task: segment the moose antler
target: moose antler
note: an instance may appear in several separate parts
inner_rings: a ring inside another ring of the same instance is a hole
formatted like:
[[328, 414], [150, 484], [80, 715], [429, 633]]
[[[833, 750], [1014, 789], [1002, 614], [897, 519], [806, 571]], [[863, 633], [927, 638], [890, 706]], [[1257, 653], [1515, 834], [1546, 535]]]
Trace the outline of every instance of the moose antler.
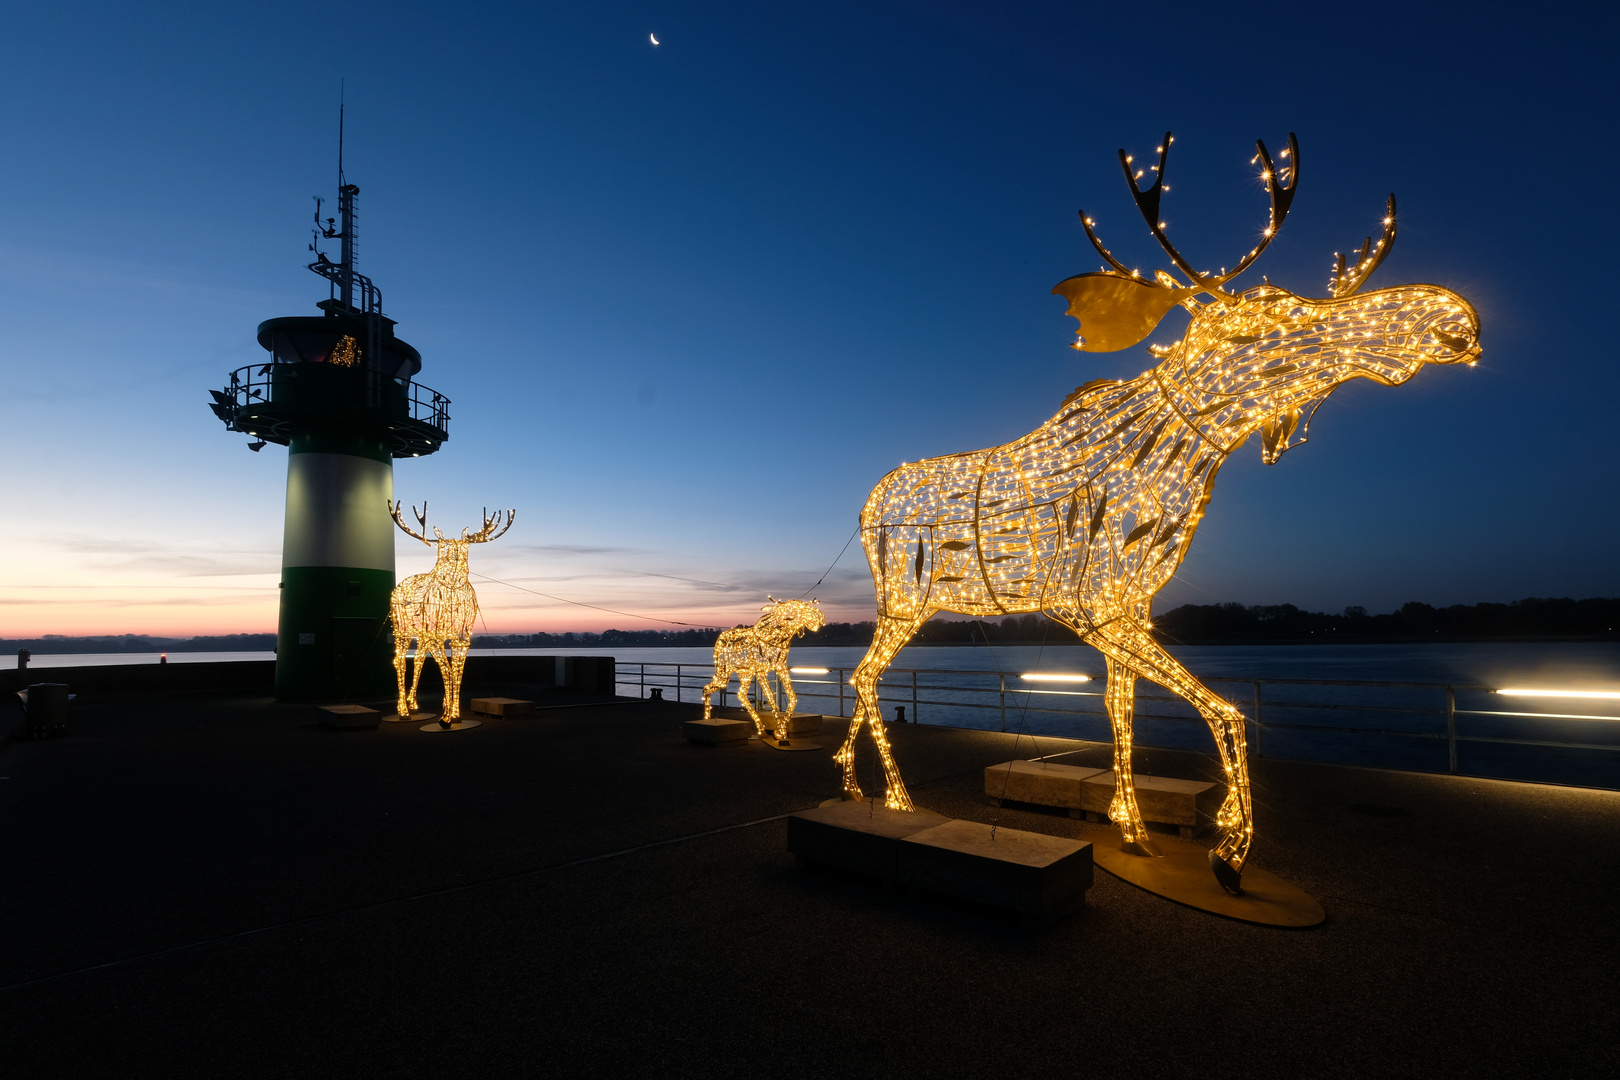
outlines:
[[[425, 537], [427, 514], [427, 502], [423, 504], [421, 511], [417, 511], [413, 503], [413, 511], [424, 532], [416, 532], [406, 525], [402, 518], [401, 513], [403, 502], [395, 502], [390, 505], [390, 512], [393, 519], [400, 529], [410, 536], [426, 544], [431, 545], [437, 541]], [[442, 533], [435, 527], [434, 532], [442, 540]]]
[[1345, 255], [1335, 252], [1335, 266], [1330, 282], [1331, 296], [1336, 299], [1350, 296], [1358, 290], [1388, 255], [1393, 246], [1396, 235], [1396, 198], [1392, 192], [1388, 197], [1385, 216], [1383, 220], [1383, 235], [1374, 247], [1370, 237], [1366, 238], [1359, 252], [1355, 254], [1356, 261], [1354, 265], [1347, 268]]
[[[490, 515], [486, 507], [483, 511], [483, 527], [479, 532], [469, 535], [467, 530], [463, 530], [462, 538], [473, 543], [488, 542], [498, 538], [510, 528], [515, 518], [515, 510], [510, 509], [505, 512], [505, 523], [501, 524], [502, 513], [498, 510], [494, 515]], [[497, 524], [501, 527], [496, 530]]]
[[[1121, 148], [1119, 158], [1134, 200], [1153, 235], [1178, 269], [1189, 278], [1196, 288], [1224, 301], [1231, 298], [1221, 287], [1242, 273], [1256, 260], [1276, 235], [1288, 213], [1297, 187], [1299, 167], [1299, 153], [1296, 136], [1290, 132], [1288, 149], [1282, 155], [1292, 161], [1280, 171], [1287, 174], [1288, 184], [1284, 185], [1278, 169], [1263, 141], [1256, 140], [1257, 160], [1263, 163], [1263, 175], [1271, 202], [1269, 220], [1260, 243], [1242, 258], [1235, 268], [1217, 275], [1204, 275], [1196, 271], [1168, 240], [1160, 214], [1161, 196], [1167, 189], [1164, 182], [1168, 150], [1174, 139], [1168, 131], [1158, 149], [1158, 163], [1152, 167], [1157, 175], [1148, 190], [1141, 189], [1138, 182], [1144, 175], [1144, 170], [1132, 171], [1133, 158]], [[1092, 245], [1116, 272], [1151, 287], [1175, 288], [1174, 280], [1166, 278], [1155, 283], [1144, 280], [1138, 271], [1128, 269], [1105, 248], [1093, 228], [1094, 222], [1081, 211], [1083, 227]]]

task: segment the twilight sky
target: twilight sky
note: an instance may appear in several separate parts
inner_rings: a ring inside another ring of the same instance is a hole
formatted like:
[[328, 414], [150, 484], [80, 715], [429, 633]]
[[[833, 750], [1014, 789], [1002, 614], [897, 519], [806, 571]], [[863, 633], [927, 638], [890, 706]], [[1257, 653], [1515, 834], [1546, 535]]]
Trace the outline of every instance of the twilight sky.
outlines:
[[[1221, 266], [1253, 245], [1267, 206], [1250, 160], [1258, 136], [1276, 151], [1298, 132], [1303, 176], [1289, 222], [1249, 276], [1322, 296], [1332, 253], [1375, 233], [1387, 192], [1400, 197], [1401, 238], [1369, 287], [1424, 280], [1457, 289], [1481, 310], [1485, 354], [1478, 369], [1430, 368], [1402, 388], [1349, 384], [1318, 413], [1308, 444], [1263, 467], [1257, 438], [1229, 461], [1182, 573], [1157, 603], [1290, 603], [1328, 609], [1619, 594], [1612, 260], [1617, 250], [1614, 23], [1609, 5], [948, 4], [865, 0], [847, 4], [17, 4], [0, 11], [0, 507], [0, 636], [134, 632], [188, 634], [274, 630], [286, 450], [251, 454], [205, 407], [232, 369], [263, 359], [253, 334], [263, 318], [315, 312], [326, 285], [305, 269], [312, 194], [334, 199], [338, 81], [347, 80], [349, 179], [360, 186], [360, 269], [376, 280], [400, 335], [424, 353], [421, 381], [453, 399], [451, 439], [436, 457], [396, 464], [395, 490], [449, 530], [474, 523], [482, 505], [518, 508], [513, 531], [474, 554], [474, 572], [568, 599], [700, 626], [750, 621], [764, 593], [797, 596], [839, 555], [872, 484], [902, 460], [996, 445], [1038, 426], [1079, 383], [1150, 367], [1146, 349], [1080, 355], [1053, 283], [1098, 266], [1075, 217], [1083, 205], [1115, 252], [1145, 270], [1167, 266], [1129, 202], [1114, 151], [1150, 152], [1166, 128], [1177, 134], [1164, 215], [1194, 262]], [[493, 632], [663, 626], [483, 583], [485, 626]], [[857, 543], [818, 591], [832, 618], [871, 618], [872, 589]], [[427, 567], [427, 549], [400, 536], [400, 574]]]

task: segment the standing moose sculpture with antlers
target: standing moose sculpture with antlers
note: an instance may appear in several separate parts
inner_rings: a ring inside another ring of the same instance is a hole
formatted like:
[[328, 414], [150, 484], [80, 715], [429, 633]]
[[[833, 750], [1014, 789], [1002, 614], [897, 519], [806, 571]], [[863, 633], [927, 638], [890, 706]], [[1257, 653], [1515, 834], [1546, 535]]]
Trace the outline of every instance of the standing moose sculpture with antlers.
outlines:
[[[414, 531], [401, 518], [402, 503], [394, 503], [389, 510], [400, 530], [427, 545], [437, 547], [437, 561], [432, 571], [407, 577], [394, 588], [390, 602], [394, 641], [394, 664], [398, 687], [397, 713], [402, 719], [411, 717], [417, 707], [417, 690], [426, 658], [431, 657], [438, 666], [444, 686], [444, 702], [439, 724], [448, 729], [460, 720], [460, 681], [478, 613], [477, 595], [469, 580], [468, 549], [472, 544], [494, 541], [511, 527], [516, 510], [507, 510], [503, 525], [500, 512], [490, 516], [485, 510], [483, 528], [473, 535], [463, 528], [460, 538], [448, 538], [435, 526], [435, 539], [426, 538], [427, 505], [414, 513], [423, 531]], [[417, 644], [417, 655], [407, 691], [406, 654], [413, 639]]]
[[1069, 278], [1054, 287], [1080, 322], [1078, 350], [1103, 353], [1137, 345], [1178, 304], [1192, 314], [1186, 333], [1171, 345], [1149, 347], [1159, 366], [1131, 380], [1095, 380], [1073, 391], [1049, 422], [1004, 446], [905, 464], [878, 483], [861, 513], [861, 533], [877, 591], [879, 626], [853, 680], [859, 704], [838, 756], [848, 797], [860, 798], [853, 747], [864, 724], [877, 742], [891, 809], [912, 808], [884, 735], [875, 686], [885, 668], [922, 623], [939, 610], [978, 616], [1041, 611], [1105, 655], [1107, 671], [1105, 701], [1114, 734], [1115, 795], [1109, 813], [1131, 854], [1155, 855], [1134, 796], [1131, 765], [1134, 683], [1139, 676], [1164, 686], [1194, 706], [1212, 729], [1227, 781], [1210, 865], [1222, 887], [1237, 893], [1254, 834], [1243, 714], [1189, 673], [1151, 634], [1151, 600], [1179, 568], [1202, 516], [1220, 466], [1251, 434], [1261, 434], [1263, 461], [1274, 463], [1332, 390], [1353, 377], [1390, 385], [1405, 383], [1425, 364], [1474, 363], [1479, 355], [1477, 313], [1462, 296], [1430, 284], [1358, 292], [1396, 239], [1395, 199], [1390, 195], [1382, 240], [1364, 243], [1352, 266], [1339, 256], [1327, 298], [1305, 298], [1268, 283], [1239, 293], [1225, 287], [1257, 259], [1283, 223], [1296, 190], [1300, 155], [1292, 133], [1279, 170], [1262, 142], [1257, 155], [1272, 207], [1263, 238], [1230, 272], [1198, 273], [1168, 241], [1159, 210], [1170, 138], [1167, 132], [1147, 191], [1123, 149], [1119, 155], [1130, 189], [1151, 233], [1189, 284], [1160, 271], [1149, 282], [1113, 258], [1081, 211], [1084, 231], [1109, 268]]

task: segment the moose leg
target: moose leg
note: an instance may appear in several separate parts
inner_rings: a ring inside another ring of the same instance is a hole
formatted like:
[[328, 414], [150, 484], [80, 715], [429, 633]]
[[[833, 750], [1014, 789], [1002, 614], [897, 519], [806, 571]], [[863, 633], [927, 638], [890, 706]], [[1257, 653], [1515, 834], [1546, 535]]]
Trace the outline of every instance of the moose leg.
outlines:
[[1160, 853], [1149, 838], [1137, 804], [1133, 780], [1133, 734], [1135, 673], [1124, 664], [1108, 657], [1105, 701], [1114, 736], [1113, 768], [1115, 780], [1115, 792], [1108, 811], [1109, 819], [1120, 828], [1124, 851], [1134, 854], [1157, 857]]
[[[774, 720], [772, 727], [774, 738], [779, 742], [785, 741], [787, 737], [785, 722], [782, 717], [775, 694], [770, 685], [769, 678], [772, 668], [759, 675], [759, 681], [762, 697], [768, 706]], [[781, 669], [775, 669], [778, 675], [782, 674]]]
[[868, 725], [878, 750], [887, 786], [885, 804], [889, 809], [910, 810], [914, 808], [893, 759], [883, 725], [876, 689], [877, 681], [899, 651], [933, 611], [926, 611], [916, 618], [894, 618], [880, 615], [872, 646], [859, 665], [853, 678], [857, 700], [847, 739], [834, 758], [842, 766], [846, 797], [860, 799], [861, 793], [855, 773], [855, 742], [862, 725]]
[[781, 681], [785, 702], [785, 717], [779, 725], [777, 731], [777, 735], [779, 739], [785, 738], [787, 725], [796, 710], [796, 696], [789, 673], [786, 667], [778, 669], [778, 674]]
[[413, 681], [407, 693], [406, 656], [409, 639], [396, 633], [394, 643], [393, 666], [396, 674], [397, 692], [396, 713], [402, 718], [408, 718], [411, 714], [415, 688]]
[[419, 678], [429, 658], [435, 663], [439, 671], [445, 693], [440, 713], [439, 722], [447, 726], [450, 721], [446, 717], [450, 702], [450, 673], [449, 666], [444, 654], [442, 641], [426, 638], [419, 639], [416, 661], [416, 673]]
[[762, 699], [768, 707], [773, 715], [779, 711], [775, 694], [770, 684], [769, 676], [771, 672], [767, 670], [758, 675], [758, 682]]
[[717, 665], [714, 677], [703, 689], [702, 696], [704, 711], [703, 719], [707, 721], [711, 718], [712, 710], [712, 694], [725, 688], [730, 680], [731, 672]]
[[465, 661], [470, 647], [470, 638], [450, 639], [444, 645], [449, 657], [449, 668], [446, 672], [441, 662], [441, 671], [445, 676], [445, 707], [440, 723], [448, 726], [460, 720], [460, 690]]
[[750, 699], [749, 694], [750, 687], [755, 675], [747, 669], [739, 669], [738, 673], [739, 685], [738, 695], [746, 712], [755, 724], [757, 736], [763, 740], [766, 736], [766, 729], [762, 719]]
[[416, 642], [417, 652], [412, 661], [412, 675], [409, 693], [405, 700], [405, 708], [397, 714], [404, 717], [412, 716], [418, 709], [418, 689], [423, 670], [428, 658], [428, 652], [424, 639], [417, 637], [412, 639]]
[[1194, 706], [1210, 726], [1220, 754], [1227, 785], [1227, 795], [1216, 817], [1221, 840], [1210, 854], [1211, 867], [1221, 886], [1231, 893], [1241, 892], [1241, 872], [1252, 844], [1253, 820], [1247, 768], [1245, 718], [1240, 711], [1203, 685], [1177, 661], [1134, 618], [1122, 617], [1102, 622], [1083, 638], [1110, 659], [1130, 666], [1141, 677], [1147, 678], [1172, 691]]

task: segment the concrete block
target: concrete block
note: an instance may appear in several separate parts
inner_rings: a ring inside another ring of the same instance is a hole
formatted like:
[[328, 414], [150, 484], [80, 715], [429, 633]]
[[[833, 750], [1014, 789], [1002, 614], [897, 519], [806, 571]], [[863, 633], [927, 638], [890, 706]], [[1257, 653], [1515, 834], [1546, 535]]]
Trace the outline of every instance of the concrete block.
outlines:
[[[787, 734], [789, 738], [814, 736], [821, 733], [823, 714], [795, 713], [787, 719]], [[744, 709], [732, 707], [712, 709], [713, 716], [746, 721], [752, 724]], [[761, 717], [773, 731], [779, 714], [761, 712]]]
[[870, 801], [841, 801], [793, 814], [788, 820], [788, 850], [803, 862], [819, 863], [874, 876], [892, 883], [897, 877], [898, 844], [904, 837], [945, 824], [950, 820], [941, 815], [924, 810], [896, 811]]
[[321, 723], [325, 726], [342, 729], [372, 729], [378, 727], [382, 715], [379, 710], [359, 705], [332, 705], [320, 707]]
[[475, 698], [471, 700], [471, 711], [476, 714], [499, 717], [508, 719], [533, 716], [534, 712], [534, 702], [529, 700], [515, 699], [499, 697]]
[[683, 722], [682, 727], [683, 734], [690, 741], [707, 745], [727, 745], [745, 742], [755, 735], [755, 728], [751, 722], [717, 718], [708, 720], [696, 720]]
[[[1218, 784], [1136, 774], [1133, 778], [1138, 807], [1145, 821], [1179, 826], [1184, 836], [1191, 836], [1205, 822], [1211, 820], [1218, 809], [1223, 793]], [[1083, 798], [1082, 809], [1090, 813], [1105, 816], [1114, 795], [1115, 781], [1112, 770], [1105, 770], [1081, 781]]]
[[906, 836], [898, 841], [900, 883], [910, 887], [934, 891], [1018, 912], [1039, 922], [1060, 915], [1078, 905], [1093, 882], [1092, 852], [1090, 843], [966, 821], [954, 820]]
[[1081, 782], [1105, 770], [1048, 762], [1016, 760], [986, 767], [984, 777], [985, 793], [997, 800], [1008, 800], [1069, 809], [1076, 818], [1084, 807]]

